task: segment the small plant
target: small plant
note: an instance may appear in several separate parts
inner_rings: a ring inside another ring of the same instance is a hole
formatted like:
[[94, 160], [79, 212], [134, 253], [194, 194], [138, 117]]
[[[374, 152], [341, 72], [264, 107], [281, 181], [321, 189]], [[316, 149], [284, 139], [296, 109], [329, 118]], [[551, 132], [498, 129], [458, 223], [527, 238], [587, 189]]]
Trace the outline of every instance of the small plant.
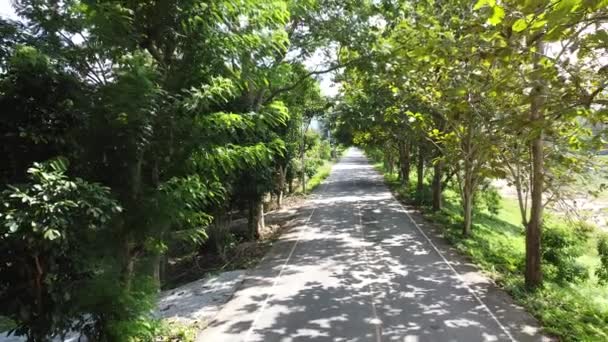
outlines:
[[542, 255], [546, 277], [557, 282], [564, 282], [577, 283], [587, 279], [589, 275], [589, 270], [582, 264], [576, 260], [584, 253], [584, 247], [587, 240], [587, 234], [579, 229], [561, 225], [549, 225], [545, 230], [543, 234], [542, 247]]
[[195, 325], [187, 325], [177, 322], [160, 322], [159, 326], [160, 326], [159, 332], [154, 340], [158, 342], [191, 342], [195, 340], [197, 330]]
[[603, 285], [608, 284], [608, 234], [603, 234], [599, 239], [597, 246], [597, 250], [600, 258], [600, 264], [596, 270], [595, 273], [598, 278], [598, 282]]

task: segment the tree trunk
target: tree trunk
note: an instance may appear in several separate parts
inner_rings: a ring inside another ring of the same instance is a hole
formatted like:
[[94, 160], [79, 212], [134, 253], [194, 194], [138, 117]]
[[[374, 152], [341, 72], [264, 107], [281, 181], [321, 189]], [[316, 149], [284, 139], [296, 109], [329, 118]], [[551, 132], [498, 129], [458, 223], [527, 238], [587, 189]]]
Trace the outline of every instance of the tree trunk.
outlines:
[[260, 199], [250, 201], [249, 215], [248, 222], [249, 229], [250, 235], [252, 240], [255, 240], [259, 238], [261, 230], [262, 232], [265, 227], [263, 209], [263, 201], [260, 197]]
[[229, 232], [230, 223], [231, 221], [228, 213], [229, 209], [227, 211], [225, 208], [221, 208], [216, 211], [214, 215], [214, 219], [212, 224], [209, 228], [209, 239], [215, 251], [220, 257], [222, 260], [227, 261], [226, 249], [226, 245]]
[[[166, 259], [162, 253], [159, 252], [152, 255], [152, 276], [159, 292], [162, 286], [164, 279], [164, 266]], [[151, 183], [153, 187], [157, 187], [160, 183], [160, 179], [159, 164], [158, 160], [154, 157], [151, 173]], [[169, 227], [164, 226], [160, 231], [158, 238], [161, 243], [164, 241], [164, 232], [169, 230]], [[172, 131], [170, 128], [170, 140], [172, 143]], [[173, 151], [169, 151], [169, 155], [171, 155]]]
[[283, 194], [284, 196], [283, 190], [280, 190], [278, 194], [277, 195], [276, 202], [278, 210], [279, 209], [281, 209], [283, 205]]
[[303, 148], [301, 155], [301, 177], [302, 189], [302, 193], [305, 194], [306, 192], [306, 177], [305, 158], [305, 151]]
[[161, 286], [164, 284], [167, 279], [167, 273], [168, 259], [166, 255], [162, 254], [160, 259], [159, 272], [159, 277]]
[[416, 192], [418, 203], [421, 204], [422, 202], [423, 193], [424, 189], [424, 159], [422, 146], [419, 146], [418, 150], [417, 171], [417, 187]]
[[290, 194], [293, 193], [293, 183], [294, 179], [295, 178], [291, 177], [288, 182], [288, 190]]
[[[126, 213], [130, 211], [126, 209], [123, 213], [122, 220], [120, 224], [121, 238], [122, 236], [122, 260], [121, 279], [124, 286], [127, 291], [131, 290], [132, 280], [134, 275], [136, 258], [139, 256], [133, 251], [138, 249], [131, 245], [131, 236], [129, 233], [128, 220], [126, 220]], [[133, 164], [129, 166], [129, 174], [130, 186], [128, 195], [127, 209], [132, 206], [136, 207], [140, 205], [141, 196], [143, 184], [142, 170], [143, 170], [144, 159], [143, 152], [139, 151], [135, 159]], [[132, 242], [137, 243], [137, 241]]]
[[285, 187], [286, 177], [286, 168], [281, 165], [279, 165], [278, 170], [278, 187], [276, 203], [278, 209], [282, 209], [283, 200], [283, 196]]
[[384, 153], [385, 157], [385, 162], [384, 160], [386, 172], [390, 175], [392, 175], [394, 171], [394, 164], [393, 155], [390, 150], [390, 149], [387, 148], [387, 151]]
[[471, 232], [472, 222], [473, 192], [471, 190], [469, 185], [465, 185], [464, 189], [463, 198], [464, 222], [462, 234], [466, 237], [470, 236]]
[[464, 183], [462, 187], [462, 197], [464, 217], [463, 236], [467, 237], [471, 234], [473, 197], [475, 193], [474, 176], [474, 164], [473, 162], [475, 157], [473, 149], [473, 124], [471, 121], [466, 128], [466, 134], [462, 146], [464, 154]]
[[399, 144], [399, 149], [400, 171], [400, 175], [401, 185], [407, 187], [409, 183], [409, 178], [411, 166], [410, 151], [410, 145], [404, 142]]
[[434, 170], [432, 186], [432, 207], [433, 211], [438, 211], [442, 209], [442, 181], [443, 161], [437, 160], [434, 165]]
[[[531, 174], [532, 180], [530, 218], [526, 228], [526, 258], [525, 283], [528, 288], [537, 288], [542, 282], [541, 255], [541, 244], [543, 217], [544, 168], [544, 145], [543, 140], [545, 89], [539, 76], [536, 80], [537, 84], [533, 89], [530, 115], [531, 127], [537, 128], [538, 132], [533, 132], [534, 136], [531, 144], [532, 166]], [[537, 52], [534, 58], [534, 67], [535, 71], [540, 71], [540, 57], [544, 52], [544, 44], [541, 37], [537, 43]]]
[[163, 273], [164, 263], [166, 258], [162, 254], [158, 253], [157, 253], [153, 255], [152, 260], [152, 271], [153, 279], [158, 291], [162, 288], [162, 286], [164, 278], [164, 271]]
[[135, 257], [132, 255], [129, 241], [125, 238], [123, 254], [124, 252], [123, 261], [123, 265], [122, 274], [121, 274], [124, 287], [129, 292], [131, 288], [131, 284], [134, 272], [135, 264]]

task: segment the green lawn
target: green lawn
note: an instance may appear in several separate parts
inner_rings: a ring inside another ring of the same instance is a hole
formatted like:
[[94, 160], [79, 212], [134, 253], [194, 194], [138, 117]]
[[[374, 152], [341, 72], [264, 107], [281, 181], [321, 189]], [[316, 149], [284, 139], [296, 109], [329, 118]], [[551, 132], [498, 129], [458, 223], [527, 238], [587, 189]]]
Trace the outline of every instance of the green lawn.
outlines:
[[[421, 208], [427, 218], [442, 225], [444, 229], [444, 236], [462, 253], [470, 257], [472, 261], [479, 265], [516, 299], [541, 321], [547, 333], [556, 335], [565, 341], [608, 341], [608, 287], [598, 285], [593, 272], [599, 261], [596, 248], [598, 231], [592, 234], [587, 243], [584, 254], [577, 260], [590, 268], [589, 279], [578, 284], [558, 283], [546, 281], [542, 289], [532, 292], [526, 291], [523, 285], [523, 272], [525, 252], [525, 237], [516, 200], [502, 198], [500, 212], [494, 216], [487, 212], [478, 213], [474, 218], [473, 235], [467, 239], [463, 238], [460, 232], [462, 217], [460, 213], [458, 193], [448, 189], [445, 193], [445, 207], [440, 213], [432, 213], [426, 206]], [[415, 175], [410, 189], [404, 189], [400, 186], [396, 176], [385, 174], [385, 181], [402, 200], [409, 201], [414, 195]], [[549, 220], [547, 224], [555, 225], [563, 223]], [[384, 172], [380, 163], [375, 167]]]

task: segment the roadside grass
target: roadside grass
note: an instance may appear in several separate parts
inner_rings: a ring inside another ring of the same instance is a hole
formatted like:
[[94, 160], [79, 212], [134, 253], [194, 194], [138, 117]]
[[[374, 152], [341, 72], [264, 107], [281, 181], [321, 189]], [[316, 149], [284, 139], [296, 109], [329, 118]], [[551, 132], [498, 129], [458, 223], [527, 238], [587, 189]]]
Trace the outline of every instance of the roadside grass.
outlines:
[[308, 182], [306, 192], [308, 194], [311, 192], [321, 184], [323, 180], [327, 178], [330, 174], [333, 166], [335, 162], [333, 161], [325, 161], [323, 165], [318, 168], [316, 173]]
[[[430, 190], [427, 178], [423, 195], [415, 192], [415, 174], [413, 175], [408, 190], [401, 186], [395, 174], [387, 174], [381, 163], [374, 165], [384, 175], [386, 183], [400, 200], [410, 203], [423, 202], [419, 207], [426, 218], [438, 224], [443, 230], [444, 237], [461, 253], [467, 256], [513, 296], [517, 302], [539, 319], [546, 333], [558, 336], [562, 341], [608, 341], [608, 286], [598, 285], [594, 272], [599, 262], [596, 246], [599, 232], [595, 231], [590, 235], [583, 255], [576, 260], [589, 268], [589, 279], [575, 284], [546, 280], [543, 287], [535, 291], [529, 291], [525, 289], [523, 274], [525, 255], [525, 236], [516, 200], [501, 198], [501, 209], [496, 216], [484, 211], [475, 214], [473, 232], [469, 238], [464, 238], [461, 233], [462, 217], [459, 204], [459, 195], [449, 188], [444, 193], [444, 209], [434, 214], [430, 209]], [[548, 214], [547, 225], [565, 225], [563, 221]]]
[[[182, 323], [174, 322], [167, 320], [153, 320], [151, 324], [155, 332], [154, 342], [194, 342], [196, 338], [196, 333], [198, 329], [198, 325], [186, 325]], [[0, 333], [5, 332], [15, 327], [14, 322], [4, 316], [0, 316]]]
[[194, 342], [196, 338], [196, 334], [200, 327], [196, 324], [191, 325], [187, 325], [182, 323], [174, 322], [164, 320], [159, 322], [159, 330], [154, 340], [156, 342]]
[[[307, 180], [306, 187], [306, 193], [304, 194], [309, 194], [323, 182], [330, 174], [333, 166], [339, 159], [344, 150], [338, 150], [338, 158], [324, 161], [323, 165], [317, 168], [316, 172], [311, 178]], [[299, 195], [303, 195], [302, 188], [300, 182], [295, 181], [294, 184], [294, 192], [289, 196]]]
[[2, 316], [0, 316], [0, 333], [8, 331], [14, 328], [15, 328], [15, 323], [10, 319], [6, 317]]

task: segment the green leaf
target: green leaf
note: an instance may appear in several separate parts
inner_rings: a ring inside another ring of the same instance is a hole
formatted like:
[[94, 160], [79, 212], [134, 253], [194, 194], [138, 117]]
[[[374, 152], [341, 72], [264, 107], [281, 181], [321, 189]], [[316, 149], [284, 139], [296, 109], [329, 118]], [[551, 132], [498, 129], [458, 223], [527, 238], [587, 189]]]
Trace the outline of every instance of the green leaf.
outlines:
[[486, 6], [494, 7], [496, 4], [496, 0], [478, 0], [473, 9], [476, 10], [478, 10]]
[[61, 234], [58, 230], [54, 229], [49, 229], [44, 232], [44, 238], [52, 241], [60, 237], [61, 235]]
[[525, 19], [521, 18], [516, 21], [515, 22], [512, 26], [512, 30], [515, 32], [521, 32], [527, 28], [528, 26], [528, 24]]
[[9, 230], [11, 233], [15, 233], [18, 230], [19, 226], [14, 222], [10, 222], [10, 224], [8, 226]]
[[49, 161], [49, 165], [52, 170], [61, 173], [63, 173], [67, 171], [69, 164], [69, 162], [67, 158], [62, 157], [58, 157]]
[[505, 16], [505, 12], [503, 8], [500, 6], [494, 6], [492, 16], [488, 19], [488, 23], [494, 26], [495, 26], [501, 23]]

